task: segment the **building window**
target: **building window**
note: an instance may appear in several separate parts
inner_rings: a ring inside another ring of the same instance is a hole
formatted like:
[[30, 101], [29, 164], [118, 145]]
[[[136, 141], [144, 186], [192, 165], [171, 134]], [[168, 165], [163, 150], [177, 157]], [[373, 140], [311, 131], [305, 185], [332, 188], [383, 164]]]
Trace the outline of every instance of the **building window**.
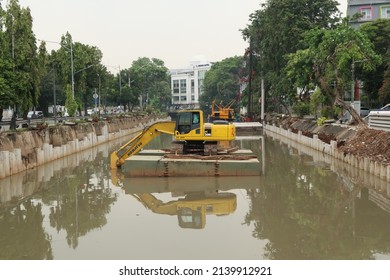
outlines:
[[192, 94], [195, 93], [195, 83], [194, 79], [191, 79], [191, 92]]
[[381, 6], [381, 18], [385, 18], [390, 19], [390, 5], [388, 6]]
[[173, 91], [174, 95], [175, 93], [179, 93], [179, 80], [173, 80]]
[[186, 81], [185, 79], [181, 79], [180, 82], [180, 93], [184, 93], [188, 92], [186, 90], [187, 84], [186, 86]]
[[183, 102], [187, 101], [187, 97], [185, 96], [181, 96], [180, 99], [180, 101], [185, 101]]
[[361, 20], [371, 20], [372, 18], [372, 8], [370, 7], [361, 7], [359, 12], [362, 16]]

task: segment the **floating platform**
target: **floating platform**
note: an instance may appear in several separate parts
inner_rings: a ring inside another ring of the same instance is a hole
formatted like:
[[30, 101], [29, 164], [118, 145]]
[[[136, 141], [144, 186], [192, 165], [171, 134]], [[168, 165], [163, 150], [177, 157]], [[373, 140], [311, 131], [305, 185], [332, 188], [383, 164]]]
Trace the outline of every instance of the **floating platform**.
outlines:
[[233, 123], [236, 128], [236, 131], [238, 135], [241, 134], [245, 134], [249, 133], [253, 134], [254, 132], [258, 132], [262, 131], [263, 126], [262, 125], [260, 122], [235, 122]]
[[251, 150], [239, 150], [228, 155], [203, 156], [179, 155], [169, 154], [162, 150], [144, 150], [138, 154], [127, 159], [121, 168], [121, 172], [126, 177], [188, 177], [205, 176], [209, 177], [220, 176], [259, 176], [261, 173], [261, 168], [259, 160], [253, 154]]
[[127, 194], [136, 193], [162, 193], [171, 192], [175, 196], [179, 196], [188, 193], [195, 193], [199, 192], [210, 193], [214, 193], [217, 191], [228, 191], [234, 189], [240, 189], [245, 190], [260, 188], [261, 184], [261, 176], [251, 176], [239, 177], [235, 176], [215, 177], [204, 177], [198, 176], [196, 177], [177, 177], [173, 178], [165, 177], [139, 177], [121, 178], [122, 187]]

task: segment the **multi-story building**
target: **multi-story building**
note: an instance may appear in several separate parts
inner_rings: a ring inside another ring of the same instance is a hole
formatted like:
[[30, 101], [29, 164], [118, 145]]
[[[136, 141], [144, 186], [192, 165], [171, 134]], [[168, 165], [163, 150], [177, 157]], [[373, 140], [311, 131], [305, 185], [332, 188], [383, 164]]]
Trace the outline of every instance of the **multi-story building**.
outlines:
[[357, 20], [351, 20], [350, 23], [353, 27], [358, 28], [361, 24], [379, 19], [381, 18], [386, 19], [390, 19], [390, 0], [348, 0], [347, 14], [350, 18], [356, 14], [361, 14], [362, 16]]
[[178, 109], [199, 108], [199, 99], [203, 92], [203, 85], [205, 74], [211, 67], [211, 63], [203, 59], [196, 59], [191, 61], [189, 67], [185, 69], [178, 69], [170, 71], [171, 77], [171, 83], [172, 105]]

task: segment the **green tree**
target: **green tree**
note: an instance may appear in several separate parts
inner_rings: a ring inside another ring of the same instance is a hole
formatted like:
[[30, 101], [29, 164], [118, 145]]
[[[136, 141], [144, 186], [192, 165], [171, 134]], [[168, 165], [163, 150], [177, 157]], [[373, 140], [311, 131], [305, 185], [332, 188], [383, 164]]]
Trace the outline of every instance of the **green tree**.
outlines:
[[[265, 79], [265, 87], [269, 101], [266, 103], [269, 108], [275, 110], [282, 105], [287, 111], [289, 106], [296, 98], [296, 90], [288, 80], [283, 70], [287, 63], [286, 55], [290, 53], [294, 53], [301, 48], [301, 43], [305, 32], [312, 29], [321, 28], [328, 29], [335, 25], [339, 20], [339, 12], [337, 8], [338, 2], [333, 0], [268, 0], [261, 10], [256, 11], [250, 15], [251, 24], [245, 28], [242, 32], [244, 39], [248, 41], [250, 45], [247, 66], [248, 64], [248, 78], [252, 78], [251, 82], [253, 87], [253, 92], [260, 92], [260, 81], [262, 77]], [[307, 95], [309, 89], [303, 93]]]
[[389, 96], [390, 94], [390, 60], [387, 64], [387, 68], [385, 72], [384, 73], [384, 79], [382, 87], [379, 90], [380, 95], [383, 96]]
[[[41, 41], [40, 45], [38, 49], [38, 67], [41, 78], [40, 85], [40, 95], [38, 101], [39, 107], [47, 116], [48, 112], [48, 108], [50, 105], [54, 105], [53, 86], [54, 88], [54, 79], [56, 75], [55, 70], [55, 63], [52, 58], [47, 52], [46, 46], [46, 42]], [[58, 101], [55, 103], [59, 104]]]
[[101, 86], [102, 93], [104, 106], [109, 105], [113, 106], [117, 106], [121, 103], [119, 99], [119, 96], [121, 96], [121, 86], [119, 82], [120, 81], [119, 76], [119, 74], [115, 76], [111, 73], [107, 71], [105, 77], [104, 81], [104, 85]]
[[70, 117], [71, 116], [75, 116], [76, 110], [77, 112], [78, 105], [77, 101], [72, 97], [71, 86], [69, 85], [67, 85], [66, 92], [66, 97], [65, 106]]
[[162, 60], [155, 58], [149, 59], [151, 58], [142, 57], [133, 62], [131, 67], [128, 72], [130, 79], [131, 92], [133, 96], [131, 100], [137, 102], [139, 96], [142, 96], [142, 107], [149, 105], [156, 109], [164, 109], [166, 104], [170, 101], [170, 92], [169, 88], [170, 80], [167, 68]]
[[[82, 108], [85, 114], [87, 113], [87, 108], [93, 105], [93, 95], [99, 86], [99, 75], [105, 72], [105, 68], [101, 63], [103, 53], [96, 47], [83, 44], [79, 42], [73, 42], [72, 36], [67, 32], [61, 39], [61, 47], [55, 54], [56, 67], [60, 82], [65, 88], [68, 84], [72, 85], [72, 69], [73, 71], [74, 91], [73, 93], [77, 103], [82, 104]], [[72, 65], [72, 59], [73, 61], [73, 68]]]
[[5, 27], [4, 58], [6, 63], [11, 62], [12, 75], [9, 74], [9, 70], [5, 70], [9, 83], [10, 91], [15, 96], [6, 99], [13, 103], [9, 105], [19, 106], [20, 110], [25, 113], [32, 107], [38, 106], [39, 89], [40, 79], [40, 73], [38, 67], [37, 51], [35, 35], [32, 30], [32, 17], [29, 8], [21, 8], [19, 4], [18, 0], [10, 0], [7, 9], [4, 27]]
[[223, 60], [212, 65], [211, 69], [206, 73], [204, 83], [204, 94], [200, 98], [200, 103], [202, 110], [209, 111], [211, 107], [212, 101], [215, 100], [217, 104], [221, 103], [226, 105], [237, 99], [238, 95], [240, 91], [240, 86], [239, 84], [241, 76], [241, 72], [243, 61], [243, 57], [235, 56]]
[[374, 52], [372, 44], [363, 33], [348, 26], [346, 22], [331, 30], [318, 29], [307, 32], [307, 36], [304, 41], [306, 49], [299, 50], [295, 53], [288, 56], [289, 59], [287, 68], [289, 78], [291, 78], [295, 87], [303, 87], [311, 82], [315, 83], [327, 97], [331, 106], [339, 105], [344, 109], [350, 112], [354, 120], [358, 123], [363, 125], [364, 123], [357, 112], [344, 101], [344, 94], [347, 89], [351, 88], [351, 66], [354, 61], [366, 61], [362, 66], [365, 71], [369, 71], [375, 68], [380, 62], [380, 57]]
[[16, 103], [16, 96], [13, 94], [11, 82], [13, 75], [11, 60], [11, 56], [9, 54], [8, 41], [6, 37], [6, 33], [3, 31], [5, 26], [6, 13], [0, 4], [0, 122], [2, 118], [3, 109]]
[[[375, 52], [382, 57], [382, 63], [377, 66], [373, 71], [367, 72], [362, 71], [361, 65], [365, 63], [364, 61], [356, 64], [356, 78], [363, 81], [364, 92], [367, 94], [368, 99], [367, 106], [378, 106], [390, 103], [390, 91], [383, 90], [384, 78], [384, 73], [387, 67], [387, 64], [390, 60], [390, 20], [386, 19], [379, 19], [375, 21], [361, 25], [360, 30], [368, 36], [369, 40], [373, 43]], [[381, 88], [382, 86], [382, 90], [378, 90]]]

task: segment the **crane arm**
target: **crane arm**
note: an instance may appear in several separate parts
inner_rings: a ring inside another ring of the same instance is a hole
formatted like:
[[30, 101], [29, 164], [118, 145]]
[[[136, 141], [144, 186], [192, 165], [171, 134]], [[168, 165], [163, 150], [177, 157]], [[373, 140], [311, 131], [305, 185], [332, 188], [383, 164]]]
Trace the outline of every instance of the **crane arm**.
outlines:
[[172, 121], [170, 122], [158, 122], [146, 128], [117, 150], [111, 154], [110, 162], [110, 166], [112, 170], [114, 170], [123, 165], [126, 159], [136, 154], [147, 144], [154, 138], [162, 133], [167, 134], [174, 135], [176, 123]]

